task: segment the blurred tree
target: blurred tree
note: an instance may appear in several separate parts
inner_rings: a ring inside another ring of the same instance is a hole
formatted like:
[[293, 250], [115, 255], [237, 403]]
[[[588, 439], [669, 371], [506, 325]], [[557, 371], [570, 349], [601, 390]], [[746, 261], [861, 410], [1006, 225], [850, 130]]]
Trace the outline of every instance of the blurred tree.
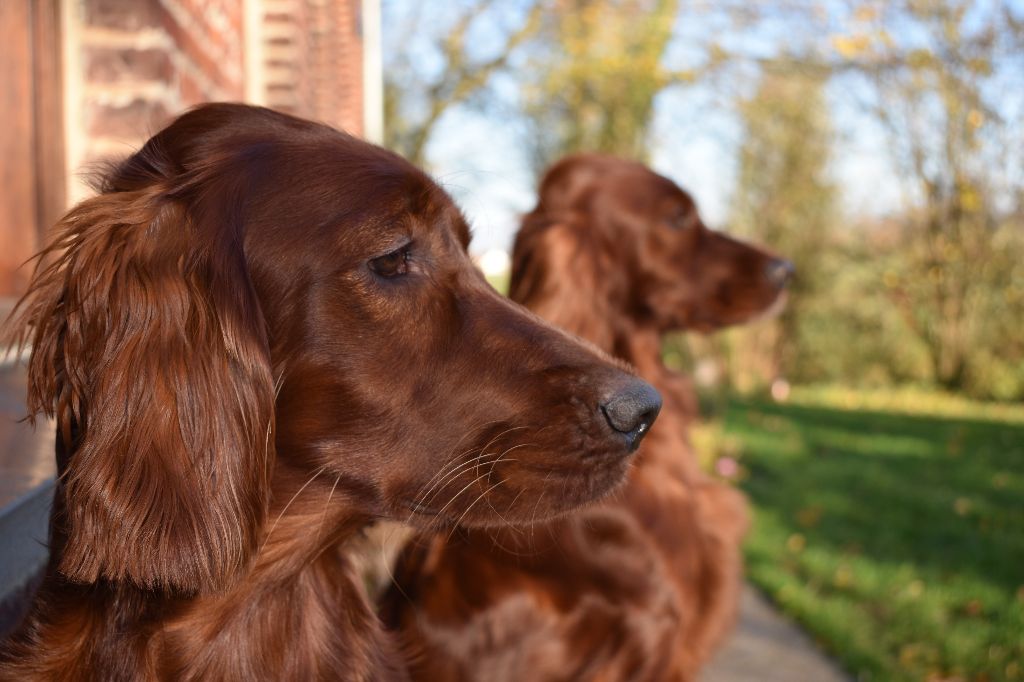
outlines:
[[732, 204], [731, 231], [769, 246], [793, 261], [799, 274], [791, 285], [789, 303], [781, 316], [770, 324], [758, 325], [732, 338], [731, 371], [746, 375], [746, 383], [765, 383], [779, 376], [801, 379], [800, 370], [808, 366], [803, 360], [818, 349], [807, 348], [821, 338], [811, 333], [809, 316], [816, 310], [814, 296], [830, 296], [822, 276], [825, 265], [823, 258], [836, 217], [836, 190], [828, 174], [833, 136], [829, 112], [824, 95], [825, 80], [819, 77], [785, 74], [766, 69], [754, 94], [736, 103], [744, 133], [739, 149], [739, 166]]
[[[662, 64], [679, 8], [678, 0], [528, 0], [503, 4], [493, 0], [471, 0], [454, 4], [445, 21], [428, 26], [418, 9], [406, 14], [404, 24], [389, 33], [394, 44], [385, 73], [385, 144], [417, 163], [424, 164], [426, 145], [443, 114], [460, 105], [505, 106], [502, 114], [525, 123], [534, 169], [538, 172], [565, 153], [582, 150], [601, 151], [639, 159], [647, 157], [647, 132], [656, 95], [669, 84], [694, 81], [695, 71], [668, 69]], [[516, 92], [497, 95], [493, 86], [496, 75], [515, 70]], [[726, 55], [715, 50], [714, 58]]]
[[987, 318], [994, 300], [1004, 299], [1014, 273], [999, 264], [997, 232], [1013, 223], [1020, 229], [1020, 214], [1005, 199], [1013, 194], [1007, 181], [1020, 176], [1019, 120], [1007, 113], [1019, 108], [1024, 86], [1024, 24], [1014, 15], [1009, 2], [979, 3], [968, 0], [878, 2], [874, 0], [848, 0], [853, 21], [848, 30], [831, 38], [838, 55], [870, 80], [875, 94], [868, 106], [886, 132], [893, 159], [905, 183], [909, 201], [902, 220], [899, 258], [884, 275], [890, 299], [930, 351], [934, 379], [945, 388], [960, 389], [969, 383], [973, 357], [986, 347], [998, 351], [1006, 339], [990, 336], [995, 330]]
[[[423, 4], [385, 0], [406, 13], [389, 33], [386, 103], [388, 143], [422, 165], [432, 131], [452, 108], [481, 110], [522, 140], [537, 174], [562, 154], [590, 149], [645, 160], [652, 142], [649, 133], [658, 95], [675, 84], [699, 83], [697, 118], [724, 121], [722, 149], [736, 151], [737, 176], [731, 227], [786, 254], [798, 264], [789, 310], [778, 322], [733, 332], [715, 347], [737, 349], [733, 364], [764, 382], [781, 373], [792, 379], [862, 383], [933, 382], [984, 397], [1024, 397], [1024, 248], [1024, 32], [1024, 21], [1017, 0], [855, 0], [752, 3], [745, 0], [519, 0], [453, 0], [444, 13], [430, 12]], [[845, 186], [831, 186], [826, 175], [832, 138], [825, 88], [843, 115], [834, 121], [846, 141], [880, 136], [905, 202], [886, 214], [840, 216], [837, 205]], [[673, 135], [687, 112], [673, 112]], [[734, 120], [742, 132], [738, 143], [730, 138]]]
[[[500, 3], [495, 0], [472, 0], [467, 3], [453, 3], [448, 6], [447, 21], [434, 31], [425, 31], [421, 5], [407, 17], [406, 25], [392, 34], [397, 49], [389, 50], [389, 64], [385, 71], [384, 94], [385, 144], [418, 165], [426, 165], [425, 150], [431, 135], [441, 117], [454, 107], [465, 103], [485, 89], [493, 76], [505, 68], [517, 47], [536, 33], [543, 7], [541, 2], [520, 3], [509, 12], [509, 3]], [[422, 43], [413, 46], [415, 34]], [[488, 37], [487, 44], [481, 38], [481, 31]]]
[[519, 103], [523, 117], [530, 123], [534, 170], [538, 173], [564, 154], [582, 150], [603, 152], [642, 160], [647, 156], [647, 137], [655, 96], [669, 84], [693, 78], [695, 74], [672, 72], [662, 65], [678, 10], [678, 0], [541, 0], [545, 7], [538, 32], [533, 39], [523, 72], [525, 77]]

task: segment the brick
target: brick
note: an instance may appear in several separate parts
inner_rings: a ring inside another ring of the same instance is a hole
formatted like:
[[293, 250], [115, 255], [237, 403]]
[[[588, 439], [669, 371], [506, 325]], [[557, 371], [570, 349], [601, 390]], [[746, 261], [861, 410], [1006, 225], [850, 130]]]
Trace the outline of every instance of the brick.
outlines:
[[108, 137], [132, 140], [144, 138], [161, 128], [169, 122], [173, 112], [169, 111], [163, 102], [159, 102], [138, 98], [126, 104], [100, 104], [94, 103], [87, 107], [86, 130], [89, 137]]
[[162, 11], [157, 0], [85, 0], [84, 5], [84, 20], [86, 25], [131, 31], [146, 28], [158, 27], [162, 19]]
[[[98, 42], [83, 49], [82, 74], [94, 94], [87, 97], [83, 127], [87, 134], [110, 140], [134, 139], [152, 132], [170, 116], [168, 109], [189, 106], [212, 99], [242, 98], [245, 92], [244, 31], [244, 0], [72, 0], [83, 5], [84, 29], [116, 30], [123, 39], [144, 31], [167, 42], [169, 47], [152, 47], [153, 41], [128, 48], [113, 48]], [[362, 47], [358, 0], [266, 0], [262, 19], [265, 95], [267, 103], [359, 133], [362, 128]], [[124, 103], [112, 104], [105, 98], [135, 94]], [[146, 84], [136, 92], [131, 89], [136, 84]], [[134, 45], [128, 39], [119, 44]]]
[[[164, 28], [174, 42], [193, 65], [219, 87], [223, 89], [228, 97], [240, 98], [245, 89], [242, 80], [243, 66], [240, 54], [233, 64], [219, 64], [204, 47], [207, 36], [200, 35], [193, 31], [186, 30], [171, 14], [164, 14]], [[237, 39], [242, 40], [240, 34]]]
[[214, 98], [214, 94], [207, 91], [191, 76], [186, 73], [182, 73], [179, 80], [180, 96], [182, 107], [190, 107], [205, 101], [208, 101]]
[[87, 81], [95, 83], [111, 83], [137, 81], [158, 81], [169, 82], [173, 73], [173, 67], [169, 56], [165, 49], [118, 49], [87, 47], [82, 50]]

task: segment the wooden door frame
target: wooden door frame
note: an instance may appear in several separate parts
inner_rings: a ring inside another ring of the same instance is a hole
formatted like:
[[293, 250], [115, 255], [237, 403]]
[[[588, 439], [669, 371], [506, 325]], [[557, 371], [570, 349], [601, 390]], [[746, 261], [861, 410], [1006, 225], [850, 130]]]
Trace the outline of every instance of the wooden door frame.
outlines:
[[66, 178], [64, 117], [62, 0], [38, 0], [32, 2], [33, 62], [33, 103], [36, 204], [36, 233], [40, 247], [49, 229], [63, 214], [66, 208]]
[[0, 189], [0, 230], [4, 231], [0, 238], [4, 252], [0, 254], [0, 307], [24, 290], [31, 269], [21, 264], [41, 247], [43, 236], [64, 211], [66, 198], [62, 22], [63, 4], [74, 0], [0, 0], [0, 39], [5, 43], [0, 60], [0, 76], [3, 80], [0, 105], [0, 133], [4, 182]]

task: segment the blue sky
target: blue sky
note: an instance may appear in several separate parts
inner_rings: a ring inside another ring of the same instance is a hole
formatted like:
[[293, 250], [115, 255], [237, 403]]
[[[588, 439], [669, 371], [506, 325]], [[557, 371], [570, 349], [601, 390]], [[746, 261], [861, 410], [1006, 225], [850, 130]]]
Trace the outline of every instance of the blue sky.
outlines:
[[[478, 253], [494, 247], [509, 248], [520, 216], [534, 206], [534, 184], [516, 120], [459, 106], [442, 117], [427, 148], [428, 169], [455, 196], [472, 223], [475, 236], [471, 249]], [[653, 167], [691, 192], [696, 198], [707, 223], [727, 229], [730, 199], [736, 168], [736, 152], [742, 128], [726, 107], [716, 100], [718, 91], [699, 84], [669, 89], [658, 96], [650, 135]], [[858, 83], [855, 78], [839, 77], [829, 83], [827, 95], [834, 128], [838, 131], [830, 173], [842, 191], [842, 207], [849, 216], [879, 215], [900, 209], [906, 191], [887, 159], [885, 136], [856, 104]], [[429, 48], [429, 37], [443, 29], [445, 18], [424, 10], [424, 4], [409, 0], [384, 0], [385, 69], [407, 58], [416, 70], [429, 75], [440, 67]], [[821, 5], [832, 23], [842, 26], [845, 19], [837, 2], [782, 4], [753, 30], [716, 36], [749, 55], [770, 56], [794, 47], [793, 26], [812, 5]], [[723, 28], [717, 25], [713, 13], [681, 15], [675, 27], [673, 41], [666, 54], [666, 65], [673, 68], [691, 67], [702, 51], [688, 48]], [[501, 41], [491, 40], [484, 25], [473, 42], [483, 55]], [[500, 3], [505, 19], [513, 24], [521, 13], [519, 3]], [[735, 87], [740, 90], [755, 81], [737, 72]], [[977, 0], [975, 11], [988, 11], [997, 0]], [[499, 87], [515, 89], [514, 75], [499, 82]], [[1024, 17], [1024, 0], [1013, 0], [1010, 4]], [[821, 42], [822, 36], [807, 32], [803, 39]]]

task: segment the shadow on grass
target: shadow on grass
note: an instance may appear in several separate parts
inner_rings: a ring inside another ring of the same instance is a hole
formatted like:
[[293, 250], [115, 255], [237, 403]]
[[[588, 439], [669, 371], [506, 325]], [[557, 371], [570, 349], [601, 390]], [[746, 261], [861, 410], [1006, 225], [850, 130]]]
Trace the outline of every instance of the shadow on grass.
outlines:
[[741, 436], [746, 446], [744, 460], [750, 474], [743, 486], [758, 508], [771, 510], [805, 536], [808, 544], [832, 546], [840, 551], [871, 557], [890, 563], [910, 563], [936, 577], [971, 574], [1014, 595], [1024, 581], [1024, 424], [972, 419], [950, 419], [733, 400], [725, 415], [727, 431]]

